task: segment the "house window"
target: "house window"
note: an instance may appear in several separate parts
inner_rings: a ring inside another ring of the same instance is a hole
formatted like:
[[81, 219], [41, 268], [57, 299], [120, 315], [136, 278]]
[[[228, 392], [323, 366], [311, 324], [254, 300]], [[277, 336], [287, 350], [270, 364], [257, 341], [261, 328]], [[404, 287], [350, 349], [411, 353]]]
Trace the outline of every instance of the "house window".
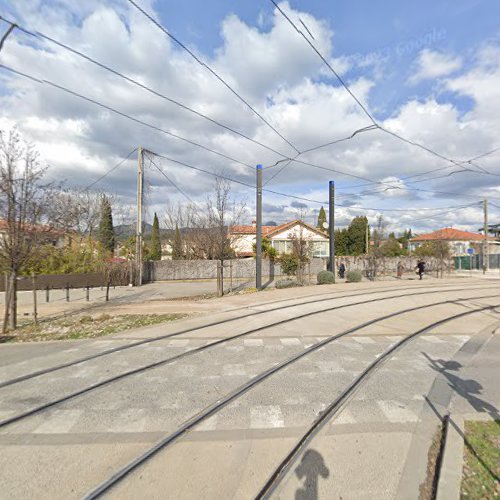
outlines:
[[272, 243], [278, 254], [289, 253], [291, 250], [291, 242], [286, 240], [273, 240]]
[[329, 242], [327, 241], [313, 241], [312, 244], [312, 253], [313, 257], [328, 257], [329, 255]]

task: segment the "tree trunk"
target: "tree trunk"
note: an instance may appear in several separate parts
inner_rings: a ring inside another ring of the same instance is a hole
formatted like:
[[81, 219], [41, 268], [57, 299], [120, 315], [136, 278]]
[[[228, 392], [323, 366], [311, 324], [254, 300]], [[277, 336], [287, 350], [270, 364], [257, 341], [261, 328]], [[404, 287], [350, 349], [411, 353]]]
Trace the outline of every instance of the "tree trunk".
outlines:
[[10, 278], [8, 274], [6, 274], [5, 279], [5, 303], [4, 318], [2, 328], [2, 333], [4, 334], [7, 332], [8, 326], [10, 306]]
[[17, 327], [17, 277], [15, 272], [12, 272], [10, 278], [9, 295], [10, 293], [10, 309], [9, 326], [11, 330], [15, 330]]

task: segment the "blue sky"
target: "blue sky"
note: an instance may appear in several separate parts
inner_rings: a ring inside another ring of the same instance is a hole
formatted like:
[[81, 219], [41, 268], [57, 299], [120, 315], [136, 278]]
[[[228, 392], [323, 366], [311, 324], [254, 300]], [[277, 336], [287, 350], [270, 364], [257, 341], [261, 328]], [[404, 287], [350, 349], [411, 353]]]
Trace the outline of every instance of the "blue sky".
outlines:
[[[315, 38], [314, 43], [332, 63], [380, 125], [460, 162], [500, 146], [500, 4], [493, 0], [398, 2], [292, 0], [280, 4], [296, 23], [303, 19]], [[174, 2], [135, 0], [228, 80], [261, 114], [301, 150], [348, 135], [371, 123], [302, 39], [288, 26], [269, 1], [189, 0]], [[322, 201], [327, 199], [327, 181], [335, 176], [339, 197], [339, 224], [347, 224], [353, 216], [367, 214], [371, 222], [382, 212], [394, 230], [410, 226], [430, 230], [443, 224], [476, 229], [481, 213], [479, 202], [485, 194], [500, 205], [500, 185], [497, 181], [499, 154], [481, 158], [479, 166], [467, 166], [467, 172], [451, 173], [463, 169], [378, 131], [370, 131], [343, 143], [300, 156], [303, 161], [344, 172], [336, 174], [294, 162], [269, 183], [272, 190]], [[161, 92], [212, 117], [281, 152], [293, 156], [293, 151], [213, 78], [124, 0], [74, 2], [70, 0], [0, 0], [0, 12], [30, 29], [37, 30], [66, 43]], [[16, 126], [38, 147], [52, 177], [80, 187], [99, 177], [139, 143], [161, 154], [252, 184], [255, 175], [250, 170], [101, 110], [92, 104], [0, 71], [1, 128]], [[189, 115], [48, 43], [38, 42], [17, 32], [10, 37], [0, 57], [2, 63], [36, 77], [48, 79], [161, 128], [194, 140], [250, 164], [272, 164], [281, 158]], [[211, 178], [162, 161], [171, 176], [198, 204], [212, 188]], [[135, 191], [133, 161], [101, 182], [99, 188], [114, 191], [126, 203], [132, 204]], [[150, 176], [149, 205], [161, 212], [165, 198], [176, 204], [183, 196], [154, 171]], [[280, 222], [296, 215], [297, 200], [266, 194], [266, 218]], [[234, 185], [235, 197], [248, 199], [247, 220], [254, 212], [252, 191]], [[319, 204], [304, 202], [311, 221]], [[437, 208], [476, 204], [441, 214]], [[441, 168], [440, 174], [419, 177], [419, 173]], [[276, 169], [266, 172], [268, 181]]]

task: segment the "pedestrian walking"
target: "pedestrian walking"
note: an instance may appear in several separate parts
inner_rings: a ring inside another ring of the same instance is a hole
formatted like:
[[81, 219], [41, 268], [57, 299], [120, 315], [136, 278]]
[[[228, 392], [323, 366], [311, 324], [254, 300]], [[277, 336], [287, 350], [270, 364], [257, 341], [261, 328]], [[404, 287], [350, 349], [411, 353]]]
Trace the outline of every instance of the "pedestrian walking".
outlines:
[[397, 277], [398, 279], [402, 279], [403, 274], [404, 270], [403, 264], [400, 260], [397, 265]]
[[425, 270], [425, 263], [423, 260], [419, 260], [417, 264], [417, 274], [419, 275], [419, 279], [422, 281]]
[[346, 270], [345, 265], [342, 261], [339, 266], [338, 272], [339, 278], [343, 279], [345, 276], [345, 272]]

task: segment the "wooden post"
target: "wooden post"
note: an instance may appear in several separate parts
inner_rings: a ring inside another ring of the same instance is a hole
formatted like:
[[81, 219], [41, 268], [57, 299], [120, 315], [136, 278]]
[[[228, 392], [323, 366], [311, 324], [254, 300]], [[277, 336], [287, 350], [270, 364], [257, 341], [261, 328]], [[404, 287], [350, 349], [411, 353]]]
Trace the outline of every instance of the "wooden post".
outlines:
[[88, 302], [90, 299], [89, 293], [90, 291], [89, 285], [87, 285], [86, 288], [86, 301]]
[[66, 301], [69, 302], [70, 300], [69, 284], [67, 282], [66, 287]]
[[106, 287], [106, 293], [105, 300], [106, 302], [109, 301], [109, 295], [110, 283], [108, 279]]
[[37, 292], [36, 281], [36, 277], [35, 273], [32, 273], [32, 279], [33, 299], [33, 317], [35, 325], [38, 323], [37, 308]]
[[50, 299], [49, 290], [49, 285], [47, 285], [46, 288], [46, 302], [48, 303]]

